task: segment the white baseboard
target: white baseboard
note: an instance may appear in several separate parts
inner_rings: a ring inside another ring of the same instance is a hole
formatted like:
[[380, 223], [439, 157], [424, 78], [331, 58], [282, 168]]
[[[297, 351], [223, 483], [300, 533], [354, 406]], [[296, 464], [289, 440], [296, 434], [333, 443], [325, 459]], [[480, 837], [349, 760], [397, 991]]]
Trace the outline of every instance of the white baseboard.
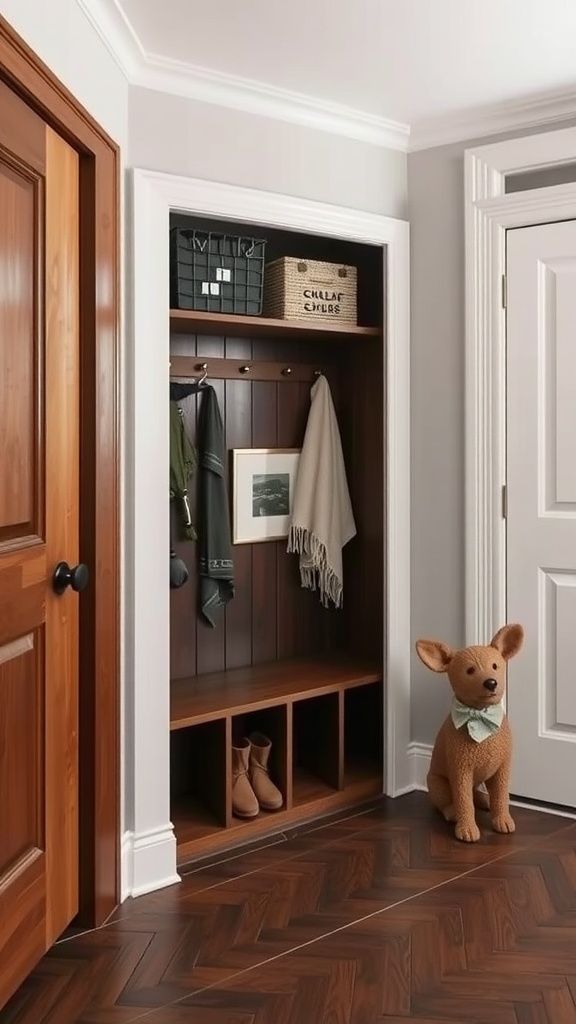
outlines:
[[132, 870], [132, 854], [133, 832], [128, 830], [123, 833], [121, 841], [120, 866], [120, 898], [122, 903], [131, 895], [132, 885], [132, 880], [131, 876]]
[[510, 806], [518, 807], [546, 814], [567, 818], [572, 820], [576, 820], [576, 811], [557, 809], [555, 808], [532, 803], [527, 799], [518, 800], [511, 798], [510, 801]]
[[411, 772], [412, 782], [411, 791], [416, 790], [427, 791], [426, 778], [429, 770], [433, 745], [416, 742], [410, 742], [408, 749], [408, 755], [411, 765]]
[[175, 871], [176, 859], [176, 840], [172, 824], [138, 834], [128, 830], [123, 834], [121, 850], [121, 896], [122, 902], [129, 897], [136, 897], [181, 882], [180, 875]]
[[[413, 780], [412, 790], [418, 790], [427, 791], [426, 779], [429, 769], [433, 745], [411, 742], [408, 748], [408, 756], [412, 766], [411, 776]], [[550, 814], [557, 816], [575, 819], [576, 813], [569, 810], [561, 810], [532, 803], [528, 799], [518, 800], [511, 798], [510, 805]], [[406, 792], [411, 791], [407, 788]]]

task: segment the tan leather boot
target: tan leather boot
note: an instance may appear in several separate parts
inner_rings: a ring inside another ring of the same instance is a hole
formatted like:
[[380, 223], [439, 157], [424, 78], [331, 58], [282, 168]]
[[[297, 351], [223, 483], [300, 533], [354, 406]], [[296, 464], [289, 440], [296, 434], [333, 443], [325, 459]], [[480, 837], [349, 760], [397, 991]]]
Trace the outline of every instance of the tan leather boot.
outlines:
[[242, 739], [238, 746], [232, 746], [232, 811], [234, 816], [241, 818], [252, 818], [258, 815], [259, 811], [258, 801], [249, 780], [248, 771], [249, 767], [250, 745], [248, 739]]
[[283, 798], [279, 789], [274, 785], [269, 776], [268, 762], [271, 750], [271, 741], [265, 736], [259, 733], [253, 733], [250, 738], [250, 761], [249, 776], [252, 787], [261, 808], [268, 811], [277, 810], [283, 806]]

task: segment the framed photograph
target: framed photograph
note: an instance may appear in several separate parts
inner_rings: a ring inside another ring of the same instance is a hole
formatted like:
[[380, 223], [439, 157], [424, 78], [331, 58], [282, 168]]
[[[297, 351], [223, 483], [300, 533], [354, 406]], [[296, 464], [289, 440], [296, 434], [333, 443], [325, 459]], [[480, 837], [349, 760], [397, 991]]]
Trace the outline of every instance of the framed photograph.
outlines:
[[232, 449], [232, 543], [237, 544], [283, 539], [288, 535], [300, 449]]

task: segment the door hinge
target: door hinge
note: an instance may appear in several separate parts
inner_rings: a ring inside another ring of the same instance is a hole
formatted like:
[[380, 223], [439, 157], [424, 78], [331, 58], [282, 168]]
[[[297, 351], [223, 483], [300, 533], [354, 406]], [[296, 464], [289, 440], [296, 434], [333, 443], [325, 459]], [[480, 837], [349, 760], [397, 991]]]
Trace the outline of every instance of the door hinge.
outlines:
[[502, 488], [501, 498], [502, 506], [502, 517], [507, 520], [508, 508], [507, 485], [503, 485]]
[[507, 277], [504, 273], [502, 276], [501, 283], [502, 295], [501, 293], [502, 308], [507, 309]]

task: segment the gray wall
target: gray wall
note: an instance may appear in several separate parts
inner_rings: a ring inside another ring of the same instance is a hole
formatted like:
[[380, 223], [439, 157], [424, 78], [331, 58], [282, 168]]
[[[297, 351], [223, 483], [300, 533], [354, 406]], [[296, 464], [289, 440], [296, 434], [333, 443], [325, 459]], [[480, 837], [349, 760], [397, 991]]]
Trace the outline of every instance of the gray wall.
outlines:
[[[412, 494], [411, 549], [412, 641], [424, 636], [440, 638], [454, 647], [465, 644], [464, 580], [464, 151], [471, 147], [535, 133], [523, 129], [515, 133], [478, 139], [410, 153], [408, 159], [409, 218], [411, 225], [411, 401], [411, 482]], [[428, 671], [413, 652], [411, 684], [412, 740], [431, 744], [448, 708], [447, 679]], [[552, 131], [574, 125], [573, 120], [554, 125]]]
[[291, 195], [401, 218], [407, 215], [407, 158], [405, 154], [307, 128], [137, 87], [131, 87], [129, 101], [129, 136], [128, 165]]
[[[413, 642], [422, 636], [437, 637], [457, 646], [464, 641], [464, 523], [463, 519], [464, 421], [463, 389], [464, 377], [464, 311], [463, 144], [409, 153], [408, 164], [409, 214], [411, 225], [411, 514], [411, 622]], [[411, 682], [412, 740], [431, 743], [447, 708], [446, 679], [424, 668], [414, 653]]]

